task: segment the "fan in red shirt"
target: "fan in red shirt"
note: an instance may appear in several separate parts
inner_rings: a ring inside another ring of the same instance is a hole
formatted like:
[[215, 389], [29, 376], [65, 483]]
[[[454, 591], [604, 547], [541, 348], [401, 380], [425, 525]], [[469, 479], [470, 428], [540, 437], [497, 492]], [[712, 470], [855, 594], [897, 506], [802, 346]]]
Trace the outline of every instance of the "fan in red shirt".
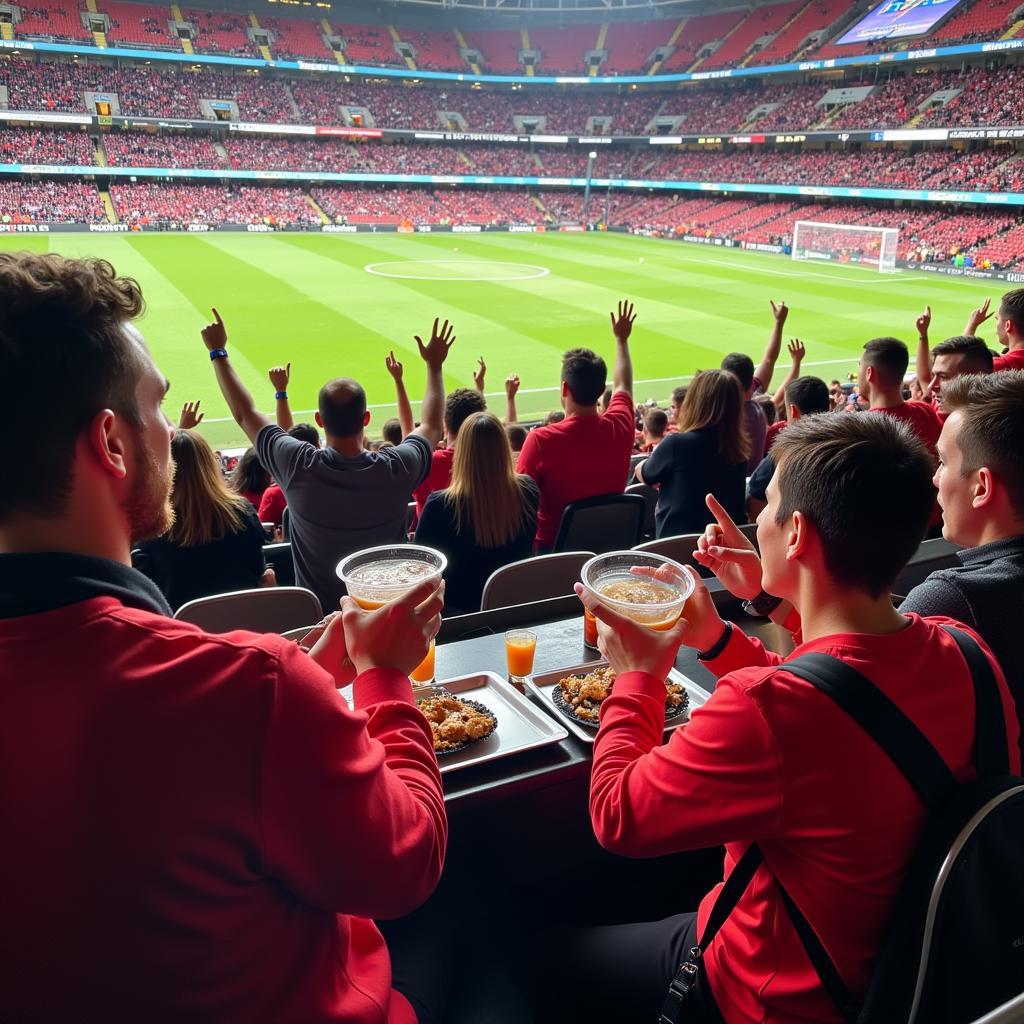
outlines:
[[570, 349], [563, 357], [561, 377], [561, 398], [566, 417], [560, 422], [530, 431], [517, 460], [517, 473], [530, 476], [540, 487], [540, 499], [536, 544], [539, 551], [552, 549], [566, 504], [587, 498], [622, 492], [627, 480], [635, 436], [635, 416], [632, 399], [633, 372], [628, 343], [635, 317], [631, 302], [619, 302], [617, 313], [610, 314], [616, 346], [612, 397], [604, 414], [598, 413], [598, 403], [606, 387], [607, 369], [604, 360], [590, 349]]
[[[603, 703], [591, 777], [590, 812], [597, 839], [610, 851], [641, 858], [726, 843], [726, 876], [751, 843], [759, 843], [766, 859], [703, 957], [695, 999], [686, 1008], [687, 1023], [725, 1020], [732, 1024], [839, 1023], [841, 1015], [825, 993], [780, 897], [777, 877], [810, 923], [849, 990], [865, 992], [895, 901], [925, 823], [926, 810], [915, 790], [869, 735], [817, 688], [786, 672], [786, 662], [720, 619], [704, 583], [695, 578], [697, 589], [678, 625], [658, 634], [607, 610], [577, 588], [599, 621], [600, 645], [618, 674], [610, 697]], [[900, 615], [890, 601], [891, 584], [920, 541], [933, 501], [931, 459], [907, 428], [887, 417], [818, 415], [787, 426], [772, 450], [778, 464], [758, 526], [763, 590], [793, 605], [802, 617], [803, 637], [794, 654], [826, 652], [860, 671], [922, 729], [961, 781], [974, 777], [974, 689], [965, 660], [938, 620]], [[575, 981], [563, 998], [602, 1008], [594, 1017], [573, 1006], [563, 1019], [656, 1019], [671, 979], [702, 932], [720, 886], [702, 900], [699, 912], [652, 923], [579, 930], [559, 939], [558, 975]], [[664, 681], [681, 641], [695, 648], [719, 681], [710, 699], [663, 745]], [[997, 676], [1014, 771], [1019, 771], [1018, 726], [1005, 678], [983, 644]], [[727, 566], [705, 546], [700, 560], [726, 579]]]
[[[101, 261], [65, 260], [53, 254], [2, 253], [0, 287], [6, 367], [24, 385], [7, 400], [13, 422], [33, 422], [33, 402], [45, 390], [54, 404], [0, 475], [0, 738], [6, 784], [0, 786], [0, 871], [15, 882], [4, 896], [5, 957], [0, 972], [2, 1017], [22, 1021], [95, 1020], [240, 1024], [273, 1019], [328, 1024], [414, 1024], [434, 1011], [415, 991], [404, 996], [393, 988], [390, 954], [373, 919], [401, 917], [425, 901], [439, 879], [446, 846], [446, 815], [430, 727], [416, 707], [407, 677], [440, 625], [441, 591], [429, 583], [378, 612], [362, 612], [351, 599], [324, 623], [309, 656], [280, 637], [238, 632], [215, 636], [173, 619], [159, 590], [129, 565], [132, 542], [164, 534], [170, 523], [171, 425], [160, 407], [168, 387], [131, 322], [143, 309], [138, 286]], [[353, 680], [353, 712], [336, 689]]]
[[1004, 370], [1024, 369], [1024, 289], [1018, 289], [1005, 293], [1002, 297], [996, 319], [997, 336], [1001, 346], [1007, 350], [1004, 355], [998, 356], [994, 359], [993, 370], [996, 372]]
[[919, 339], [916, 357], [916, 371], [918, 382], [927, 392], [927, 400], [938, 410], [940, 421], [944, 418], [941, 391], [945, 383], [963, 374], [990, 374], [993, 370], [993, 354], [986, 344], [974, 334], [977, 324], [989, 318], [987, 301], [970, 314], [964, 335], [950, 337], [930, 349], [928, 332], [932, 316], [930, 306], [925, 307], [925, 311], [916, 321]]

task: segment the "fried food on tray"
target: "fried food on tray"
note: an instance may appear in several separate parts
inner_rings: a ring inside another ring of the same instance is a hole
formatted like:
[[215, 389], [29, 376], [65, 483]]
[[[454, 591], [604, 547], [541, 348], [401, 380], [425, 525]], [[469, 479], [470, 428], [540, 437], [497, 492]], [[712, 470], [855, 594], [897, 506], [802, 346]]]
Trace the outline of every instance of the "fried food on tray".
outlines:
[[[613, 682], [616, 678], [614, 670], [609, 666], [604, 666], [582, 676], [572, 675], [563, 678], [558, 682], [562, 698], [579, 719], [594, 725], [598, 724], [601, 702], [610, 695]], [[679, 684], [666, 682], [666, 716], [672, 716], [683, 712], [688, 705], [688, 696], [684, 688]]]
[[418, 706], [431, 725], [435, 751], [439, 753], [452, 751], [487, 737], [496, 729], [496, 717], [482, 705], [460, 700], [448, 693], [442, 692], [418, 702]]

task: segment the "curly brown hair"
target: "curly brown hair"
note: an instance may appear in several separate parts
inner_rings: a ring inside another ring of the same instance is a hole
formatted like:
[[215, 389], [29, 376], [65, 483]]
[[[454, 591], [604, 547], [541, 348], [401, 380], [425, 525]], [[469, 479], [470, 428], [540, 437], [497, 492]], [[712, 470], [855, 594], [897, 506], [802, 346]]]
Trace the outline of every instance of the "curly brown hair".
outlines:
[[56, 515], [67, 505], [76, 440], [98, 412], [108, 408], [139, 426], [135, 390], [144, 368], [138, 351], [124, 327], [144, 310], [141, 288], [133, 278], [118, 277], [111, 263], [97, 259], [68, 259], [52, 253], [0, 252], [0, 359], [9, 381], [15, 382], [5, 399], [10, 424], [25, 432], [22, 444], [12, 437], [0, 448], [0, 522], [23, 514]]

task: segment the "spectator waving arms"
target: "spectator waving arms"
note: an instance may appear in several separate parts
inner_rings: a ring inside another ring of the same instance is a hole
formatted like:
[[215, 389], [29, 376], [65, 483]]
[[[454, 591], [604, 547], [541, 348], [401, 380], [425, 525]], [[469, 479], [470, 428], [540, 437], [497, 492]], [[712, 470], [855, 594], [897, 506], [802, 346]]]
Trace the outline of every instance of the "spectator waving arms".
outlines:
[[269, 379], [275, 390], [276, 412], [276, 422], [283, 430], [288, 431], [294, 425], [288, 397], [288, 387], [290, 380], [290, 362], [283, 366], [274, 366], [268, 372]]
[[412, 432], [424, 438], [432, 447], [436, 447], [442, 438], [445, 398], [443, 376], [443, 365], [450, 349], [455, 340], [454, 329], [446, 319], [443, 323], [435, 317], [429, 341], [425, 344], [420, 336], [414, 336], [427, 369], [426, 387], [421, 409], [421, 425]]
[[390, 351], [386, 359], [386, 367], [395, 382], [397, 411], [403, 439], [414, 431], [414, 422], [412, 410], [404, 382], [404, 368], [402, 363], [396, 359], [394, 352]]
[[627, 300], [618, 302], [617, 312], [610, 313], [612, 331], [616, 341], [616, 355], [613, 376], [613, 390], [633, 394], [633, 368], [628, 343], [636, 317], [633, 304]]
[[271, 422], [268, 416], [258, 410], [251, 394], [242, 382], [230, 361], [227, 352], [228, 333], [225, 325], [217, 309], [213, 308], [214, 322], [202, 329], [201, 333], [203, 341], [210, 355], [219, 386], [233, 417], [253, 444], [261, 429]]

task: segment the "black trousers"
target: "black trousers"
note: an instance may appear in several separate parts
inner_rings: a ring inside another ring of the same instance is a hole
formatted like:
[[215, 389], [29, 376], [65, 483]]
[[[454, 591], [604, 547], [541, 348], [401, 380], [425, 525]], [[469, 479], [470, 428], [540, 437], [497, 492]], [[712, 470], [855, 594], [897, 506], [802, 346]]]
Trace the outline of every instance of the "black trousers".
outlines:
[[[672, 977], [697, 941], [696, 913], [685, 913], [655, 922], [563, 929], [549, 934], [539, 943], [530, 986], [535, 1018], [545, 1024], [605, 1024], [656, 1024]], [[691, 992], [680, 1024], [724, 1024], [702, 970], [696, 988]]]

